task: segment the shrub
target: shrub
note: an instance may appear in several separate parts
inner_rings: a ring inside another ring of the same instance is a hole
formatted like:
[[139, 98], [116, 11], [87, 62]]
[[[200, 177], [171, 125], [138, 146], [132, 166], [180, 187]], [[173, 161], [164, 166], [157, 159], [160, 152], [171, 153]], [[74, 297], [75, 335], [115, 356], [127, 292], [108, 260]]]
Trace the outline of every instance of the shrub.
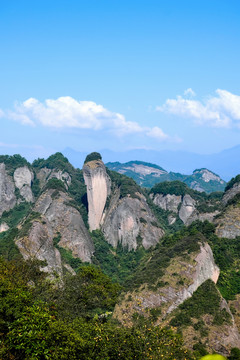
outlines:
[[98, 160], [102, 160], [102, 155], [101, 157], [100, 153], [96, 152], [93, 152], [88, 155], [87, 156], [84, 162], [84, 164], [91, 161]]

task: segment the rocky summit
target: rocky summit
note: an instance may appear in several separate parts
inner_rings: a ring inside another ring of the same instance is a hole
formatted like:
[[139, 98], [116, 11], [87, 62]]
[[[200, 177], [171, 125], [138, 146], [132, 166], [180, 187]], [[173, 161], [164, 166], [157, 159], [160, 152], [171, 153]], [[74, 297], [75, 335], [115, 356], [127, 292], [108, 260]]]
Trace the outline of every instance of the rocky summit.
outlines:
[[204, 192], [209, 193], [217, 191], [223, 191], [226, 185], [226, 182], [220, 178], [217, 174], [205, 168], [197, 169], [193, 171], [192, 175], [186, 175], [178, 173], [172, 172], [168, 172], [164, 169], [158, 165], [145, 162], [141, 161], [132, 161], [125, 163], [113, 162], [109, 162], [105, 165], [110, 169], [126, 175], [133, 178], [139, 185], [149, 188], [160, 182], [169, 181], [174, 181], [178, 180], [184, 182], [191, 188], [200, 192]]
[[[196, 359], [208, 352], [218, 352], [226, 357], [240, 349], [240, 308], [239, 304], [240, 290], [239, 270], [240, 244], [240, 175], [236, 176], [226, 185], [219, 176], [206, 169], [195, 170], [191, 176], [169, 173], [160, 167], [153, 164], [134, 161], [125, 164], [115, 163], [104, 165], [100, 153], [92, 153], [87, 156], [82, 169], [75, 169], [61, 153], [57, 153], [46, 159], [37, 159], [31, 164], [19, 155], [10, 156], [0, 155], [0, 253], [2, 260], [10, 264], [19, 262], [30, 268], [25, 291], [35, 291], [35, 297], [42, 301], [53, 301], [62, 317], [70, 319], [87, 316], [88, 321], [98, 318], [99, 324], [116, 320], [126, 333], [130, 329], [162, 329], [183, 335], [182, 344], [190, 359]], [[43, 286], [49, 285], [43, 294], [38, 288], [38, 282], [45, 275]], [[55, 294], [50, 296], [49, 286]]]

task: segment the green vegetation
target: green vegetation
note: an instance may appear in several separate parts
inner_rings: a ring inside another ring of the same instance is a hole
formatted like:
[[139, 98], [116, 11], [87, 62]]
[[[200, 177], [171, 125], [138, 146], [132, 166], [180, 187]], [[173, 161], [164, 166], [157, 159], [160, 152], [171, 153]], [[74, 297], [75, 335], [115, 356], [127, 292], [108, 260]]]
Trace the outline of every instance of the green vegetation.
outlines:
[[37, 198], [39, 195], [41, 191], [40, 186], [40, 182], [38, 178], [37, 180], [36, 174], [35, 172], [33, 183], [32, 186], [32, 192], [35, 198]]
[[88, 205], [87, 200], [86, 187], [84, 182], [83, 175], [82, 171], [78, 169], [75, 169], [74, 173], [71, 173], [72, 179], [71, 184], [68, 189], [69, 195], [74, 199], [75, 205], [76, 206], [72, 205], [72, 206], [77, 207], [82, 217], [86, 227], [88, 228], [89, 227], [88, 222]]
[[[1, 337], [0, 358], [12, 360], [22, 359], [31, 360], [66, 360], [70, 359], [77, 360], [101, 360], [105, 359], [112, 360], [146, 360], [162, 358], [166, 360], [182, 360], [186, 359], [191, 360], [195, 359], [193, 355], [183, 347], [183, 342], [180, 336], [175, 334], [170, 330], [150, 326], [144, 327], [123, 328], [111, 320], [110, 312], [116, 302], [119, 289], [118, 285], [111, 283], [109, 279], [93, 266], [83, 266], [75, 277], [67, 277], [64, 284], [65, 290], [56, 288], [56, 284], [52, 288], [46, 280], [46, 275], [38, 272], [33, 265], [22, 262], [6, 262], [0, 259], [0, 331]], [[29, 281], [34, 282], [34, 286], [29, 286]]]
[[[194, 171], [192, 175], [185, 175], [178, 173], [171, 172], [167, 173], [164, 169], [157, 165], [140, 161], [132, 161], [122, 164], [118, 162], [110, 162], [105, 165], [110, 169], [122, 173], [129, 177], [133, 178], [137, 184], [147, 188], [152, 188], [155, 184], [163, 182], [179, 181], [188, 185], [189, 187], [196, 186], [203, 191], [209, 193], [218, 191], [222, 192], [223, 190], [224, 192], [225, 182], [221, 183], [216, 180], [211, 180], [207, 182], [203, 180], [201, 170], [208, 170], [206, 169], [198, 169]], [[134, 165], [141, 165], [149, 168], [156, 169], [156, 173], [152, 169], [150, 174], [143, 174], [136, 169]], [[157, 170], [161, 170], [163, 173], [156, 175]]]
[[117, 173], [117, 172], [106, 169], [109, 176], [112, 182], [112, 188], [113, 192], [116, 187], [120, 189], [120, 198], [123, 198], [127, 196], [131, 196], [133, 198], [139, 198], [139, 196], [135, 193], [142, 193], [140, 186], [136, 184], [136, 183], [133, 179], [121, 174]]
[[151, 190], [151, 193], [156, 194], [164, 194], [162, 195], [173, 194], [179, 196], [183, 196], [186, 194], [192, 195], [193, 196], [195, 195], [195, 191], [189, 188], [188, 187], [187, 185], [180, 181], [176, 180], [177, 181], [167, 181], [156, 184]]
[[118, 282], [123, 285], [127, 277], [131, 275], [135, 271], [139, 264], [142, 258], [147, 254], [146, 250], [142, 246], [138, 247], [136, 251], [133, 250], [129, 252], [119, 244], [115, 250], [111, 245], [107, 243], [101, 231], [100, 230], [96, 230], [91, 233], [95, 248], [94, 256], [93, 260], [94, 264], [99, 265], [105, 274], [107, 274], [114, 282]]
[[[199, 192], [192, 189], [188, 187], [185, 183], [178, 181], [174, 181], [170, 182], [162, 182], [155, 185], [150, 191], [150, 193], [157, 194], [167, 195], [167, 194], [179, 196], [183, 196], [189, 194], [193, 199], [197, 201], [196, 207], [199, 212], [204, 213], [213, 212], [217, 210], [222, 210], [223, 206], [221, 202], [222, 196], [222, 192], [212, 192], [211, 194], [207, 194], [203, 192]], [[176, 231], [176, 224], [173, 228], [174, 231]], [[165, 210], [166, 216], [165, 214], [166, 219], [168, 215]]]
[[6, 155], [0, 155], [0, 163], [4, 162], [9, 175], [13, 175], [14, 171], [19, 167], [28, 166], [30, 169], [31, 167], [31, 166], [29, 162], [19, 154], [16, 154], [12, 156]]
[[214, 255], [215, 261], [221, 270], [217, 285], [222, 295], [226, 300], [230, 300], [235, 298], [235, 295], [240, 293], [240, 275], [239, 271], [240, 265], [240, 237], [236, 237], [235, 239], [219, 238], [215, 235], [215, 226], [207, 221], [202, 222], [198, 221], [192, 223], [189, 229], [193, 229], [194, 228], [201, 232], [206, 238], [212, 249]]
[[[170, 320], [170, 325], [176, 327], [180, 330], [183, 326], [187, 326], [192, 324], [192, 318], [201, 319], [202, 315], [209, 314], [213, 316], [213, 321], [212, 323], [219, 326], [226, 322], [229, 323], [231, 322], [231, 316], [225, 309], [221, 309], [221, 297], [215, 285], [211, 280], [207, 280], [193, 293], [192, 297], [184, 301], [184, 303], [179, 306], [175, 313], [175, 315], [171, 321]], [[202, 337], [207, 335], [207, 330], [203, 321], [198, 321], [194, 326], [195, 330], [200, 330]]]
[[62, 153], [58, 152], [49, 157], [48, 159], [38, 158], [38, 159], [33, 161], [32, 166], [37, 169], [40, 169], [45, 167], [49, 169], [53, 169], [65, 171], [70, 173], [71, 172], [74, 170], [73, 166], [71, 165], [66, 157], [64, 157]]
[[[155, 216], [158, 222], [158, 224], [168, 235], [168, 233], [172, 233], [179, 230], [183, 227], [183, 223], [180, 219], [177, 214], [170, 211], [161, 209], [160, 207], [153, 203], [152, 199], [149, 196], [147, 191], [145, 189], [144, 193], [146, 197], [148, 205]], [[169, 215], [172, 215], [177, 218], [173, 225], [169, 225], [169, 223], [168, 219]]]
[[96, 152], [93, 152], [88, 155], [87, 156], [84, 162], [84, 164], [91, 161], [98, 160], [102, 160], [102, 155], [101, 157], [100, 153]]
[[[76, 169], [69, 163], [68, 159], [58, 152], [47, 159], [38, 159], [33, 162], [33, 167], [37, 170], [46, 167], [50, 169], [54, 169], [64, 171], [68, 173], [71, 177], [71, 183], [67, 190], [65, 185], [62, 181], [55, 178], [50, 179], [42, 191], [50, 188], [59, 191], [68, 191], [69, 195], [73, 198], [70, 205], [76, 208], [81, 214], [84, 222], [88, 229], [87, 201], [86, 188], [84, 181], [82, 172], [80, 169]], [[39, 187], [39, 181], [36, 179], [33, 184], [34, 195], [37, 196], [40, 194]], [[58, 196], [57, 192], [52, 195], [54, 196]]]
[[80, 316], [89, 319], [93, 318], [96, 314], [99, 315], [113, 310], [114, 306], [116, 303], [120, 290], [120, 286], [111, 282], [110, 278], [103, 273], [100, 269], [92, 265], [85, 265], [80, 265], [76, 276], [70, 276], [66, 277], [64, 287], [59, 289], [58, 299], [57, 303], [62, 317], [71, 319]]
[[43, 190], [44, 191], [46, 191], [48, 189], [54, 189], [60, 191], [66, 192], [66, 189], [64, 184], [61, 180], [54, 178], [53, 178], [49, 180], [45, 186]]
[[71, 251], [60, 246], [59, 243], [61, 239], [61, 235], [59, 232], [58, 234], [54, 239], [53, 237], [53, 242], [54, 246], [58, 249], [61, 255], [61, 260], [62, 258], [63, 263], [69, 264], [76, 272], [82, 264], [82, 262], [80, 259], [73, 256]]
[[237, 177], [231, 179], [227, 184], [225, 188], [225, 192], [232, 188], [236, 183], [240, 182], [240, 175], [235, 176]]
[[28, 235], [30, 228], [31, 230], [32, 223], [33, 221], [39, 219], [41, 216], [41, 214], [37, 212], [32, 211], [23, 224], [21, 228], [18, 233], [19, 238], [24, 237]]
[[1, 223], [4, 222], [11, 228], [16, 227], [20, 221], [21, 220], [26, 216], [28, 215], [31, 209], [31, 204], [26, 202], [22, 202], [14, 207], [14, 208], [8, 211], [4, 211], [1, 218]]
[[11, 228], [11, 229], [5, 232], [0, 233], [0, 256], [1, 256], [5, 259], [10, 261], [11, 260], [21, 257], [19, 250], [14, 241], [18, 233], [18, 229], [16, 228]]
[[195, 231], [195, 229], [188, 230], [187, 228], [183, 228], [182, 230], [172, 235], [165, 236], [161, 241], [156, 247], [156, 248], [146, 254], [146, 255], [141, 261], [138, 267], [135, 271], [126, 281], [126, 288], [131, 289], [138, 288], [142, 284], [146, 283], [153, 289], [163, 286], [161, 278], [164, 274], [164, 270], [169, 266], [171, 260], [176, 256], [182, 256], [198, 251], [200, 247], [199, 243], [206, 241], [205, 237], [199, 232]]

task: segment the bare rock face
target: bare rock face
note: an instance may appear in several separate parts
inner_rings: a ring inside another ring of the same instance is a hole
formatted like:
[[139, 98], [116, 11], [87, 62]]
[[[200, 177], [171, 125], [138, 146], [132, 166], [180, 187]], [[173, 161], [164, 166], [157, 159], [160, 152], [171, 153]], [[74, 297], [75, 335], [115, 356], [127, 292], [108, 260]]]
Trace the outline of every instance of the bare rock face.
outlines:
[[40, 186], [43, 187], [47, 182], [49, 180], [53, 178], [55, 178], [62, 181], [67, 189], [71, 184], [71, 177], [68, 172], [60, 170], [52, 169], [50, 169], [46, 167], [39, 169], [37, 176], [40, 182]]
[[[195, 292], [201, 284], [210, 279], [216, 283], [219, 276], [219, 269], [215, 263], [212, 251], [210, 247], [207, 243], [200, 246], [200, 251], [187, 260], [183, 258], [179, 257], [173, 259], [168, 267], [165, 271], [165, 275], [161, 279], [164, 283], [166, 280], [169, 285], [161, 287], [156, 290], [150, 290], [143, 285], [142, 288], [131, 294], [133, 301], [127, 305], [127, 311], [122, 309], [126, 309], [126, 300], [129, 296], [129, 293], [127, 293], [122, 303], [116, 306], [114, 316], [127, 325], [127, 324], [131, 325], [133, 313], [137, 311], [144, 314], [145, 310], [160, 307], [162, 311], [161, 318], [162, 320]], [[185, 279], [183, 286], [179, 286], [179, 275]], [[122, 310], [126, 312], [123, 318], [122, 316]]]
[[[224, 309], [229, 315], [229, 320], [220, 325], [215, 324], [213, 316], [208, 314], [203, 315], [200, 319], [204, 324], [208, 333], [208, 334], [204, 339], [201, 337], [202, 342], [206, 343], [206, 350], [210, 353], [215, 352], [227, 357], [230, 355], [231, 349], [235, 347], [240, 348], [240, 337], [239, 332], [232, 314], [225, 299], [222, 298], [220, 293], [216, 290], [219, 294], [221, 299], [219, 305], [220, 311]], [[193, 350], [193, 345], [196, 341], [199, 336], [199, 332], [191, 325], [184, 328], [182, 332], [183, 332], [184, 345], [189, 349]], [[195, 318], [194, 321], [197, 322], [200, 318]]]
[[195, 292], [199, 286], [205, 282], [206, 280], [211, 279], [216, 284], [220, 273], [219, 269], [215, 263], [212, 251], [209, 245], [206, 242], [203, 247], [202, 244], [200, 248], [200, 253], [195, 257], [196, 265], [192, 277], [193, 283], [187, 288], [182, 289], [178, 294], [177, 299], [171, 304], [166, 313], [169, 313], [175, 309], [179, 305], [188, 298], [192, 296], [193, 292]]
[[223, 213], [220, 218], [215, 219], [214, 223], [217, 225], [216, 230], [216, 235], [219, 237], [225, 237], [231, 239], [240, 236], [240, 214], [239, 207], [237, 206], [229, 206]]
[[210, 181], [216, 181], [220, 183], [220, 184], [224, 184], [224, 181], [217, 175], [207, 169], [199, 169], [201, 170], [196, 170], [195, 169], [194, 174], [200, 174], [202, 178], [203, 181], [208, 183]]
[[178, 207], [182, 200], [182, 197], [180, 196], [168, 194], [166, 195], [160, 194], [156, 194], [153, 199], [154, 204], [155, 204], [164, 210], [172, 211], [176, 213], [178, 213]]
[[213, 212], [205, 213], [201, 213], [198, 211], [196, 209], [186, 221], [185, 225], [189, 225], [193, 222], [197, 220], [204, 222], [206, 220], [213, 223], [214, 221], [215, 216], [217, 216], [220, 212], [217, 210]]
[[51, 227], [51, 230], [55, 237], [59, 232], [61, 235], [61, 239], [58, 245], [72, 251], [73, 256], [80, 258], [83, 262], [91, 262], [91, 258], [94, 248], [92, 241], [83, 221], [79, 211], [70, 205], [69, 202], [71, 199], [66, 193], [60, 192], [58, 197], [54, 198], [54, 190], [49, 190], [42, 194], [35, 205], [34, 211], [38, 212], [44, 215], [48, 221]]
[[62, 181], [65, 185], [66, 189], [67, 188], [71, 185], [71, 177], [67, 172], [60, 170], [53, 170], [48, 178], [49, 181], [51, 178], [55, 178]]
[[11, 176], [8, 175], [5, 168], [5, 164], [4, 163], [0, 163], [0, 217], [4, 211], [7, 211], [11, 209], [15, 206], [16, 202], [15, 189], [14, 183]]
[[34, 178], [34, 175], [32, 171], [26, 166], [22, 167], [20, 167], [16, 169], [13, 176], [14, 178], [15, 185], [20, 191], [21, 196], [28, 202], [33, 202], [34, 200], [33, 193], [32, 195], [31, 185]]
[[138, 193], [138, 198], [125, 197], [125, 198], [118, 200], [118, 197], [114, 199], [110, 204], [109, 210], [106, 215], [102, 228], [106, 239], [113, 247], [117, 247], [118, 243], [129, 250], [136, 250], [137, 247], [141, 242], [145, 249], [146, 249], [157, 244], [160, 238], [164, 235], [164, 231], [157, 226], [156, 219], [147, 204], [145, 197]]
[[232, 188], [231, 188], [227, 191], [226, 192], [224, 195], [222, 200], [225, 206], [228, 202], [228, 201], [232, 199], [236, 195], [239, 193], [240, 193], [240, 183], [235, 183]]
[[94, 250], [94, 246], [80, 214], [77, 210], [69, 204], [70, 198], [66, 193], [62, 192], [56, 193], [56, 190], [49, 189], [40, 196], [35, 205], [33, 210], [37, 213], [39, 213], [39, 217], [32, 222], [29, 230], [21, 236], [21, 232], [24, 224], [20, 228], [20, 235], [16, 242], [19, 249], [25, 259], [34, 258], [39, 260], [46, 261], [46, 266], [41, 270], [51, 273], [57, 273], [60, 277], [62, 276], [63, 266], [73, 273], [74, 271], [67, 264], [63, 264], [59, 251], [54, 244], [54, 238], [59, 237], [58, 247], [59, 246], [71, 251], [73, 256], [80, 259], [84, 262], [91, 262], [91, 257]]
[[0, 224], [0, 233], [8, 230], [9, 228], [9, 226], [4, 222]]
[[183, 198], [181, 207], [179, 212], [179, 216], [180, 218], [183, 222], [185, 224], [196, 208], [196, 201], [188, 194], [186, 194]]
[[43, 217], [33, 222], [29, 234], [17, 240], [16, 244], [24, 258], [25, 259], [35, 259], [45, 261], [46, 265], [40, 270], [50, 273], [54, 272], [61, 276], [62, 274], [62, 268], [61, 257], [59, 251], [54, 247], [53, 242], [53, 232], [50, 223]]
[[47, 182], [47, 180], [52, 171], [52, 170], [46, 167], [42, 168], [37, 172], [37, 177], [40, 183], [40, 187], [42, 188]]
[[108, 175], [107, 175], [105, 166], [101, 160], [94, 160], [86, 163], [83, 167], [83, 174], [85, 183], [87, 187], [88, 211], [88, 217], [89, 227], [91, 231], [94, 230], [99, 229], [103, 219], [103, 214], [107, 198], [107, 197], [111, 192], [111, 181]]

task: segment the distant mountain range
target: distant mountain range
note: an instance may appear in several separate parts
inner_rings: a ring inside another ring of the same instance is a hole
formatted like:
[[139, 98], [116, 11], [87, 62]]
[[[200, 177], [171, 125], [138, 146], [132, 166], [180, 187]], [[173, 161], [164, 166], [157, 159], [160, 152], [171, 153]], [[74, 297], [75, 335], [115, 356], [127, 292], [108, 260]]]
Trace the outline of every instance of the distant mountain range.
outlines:
[[224, 191], [226, 184], [220, 177], [207, 169], [195, 169], [192, 175], [184, 175], [179, 173], [169, 172], [169, 173], [161, 167], [157, 165], [140, 161], [131, 161], [126, 163], [112, 162], [107, 163], [106, 166], [111, 170], [117, 171], [118, 173], [123, 174], [134, 179], [140, 186], [151, 188], [157, 183], [167, 181], [174, 181], [178, 180], [184, 182], [191, 188], [198, 191], [203, 192], [210, 193], [216, 191]]
[[[240, 145], [239, 145], [215, 154], [205, 155], [182, 151], [176, 151], [166, 150], [160, 151], [140, 149], [131, 150], [123, 152], [115, 152], [107, 149], [101, 150], [101, 152], [104, 162], [114, 162], [118, 161], [121, 163], [137, 160], [146, 162], [156, 164], [170, 172], [178, 172], [182, 174], [191, 174], [196, 169], [206, 168], [217, 174], [226, 181], [228, 181], [233, 177], [240, 173]], [[63, 153], [75, 167], [81, 168], [88, 152], [79, 152], [67, 147], [63, 152]]]

